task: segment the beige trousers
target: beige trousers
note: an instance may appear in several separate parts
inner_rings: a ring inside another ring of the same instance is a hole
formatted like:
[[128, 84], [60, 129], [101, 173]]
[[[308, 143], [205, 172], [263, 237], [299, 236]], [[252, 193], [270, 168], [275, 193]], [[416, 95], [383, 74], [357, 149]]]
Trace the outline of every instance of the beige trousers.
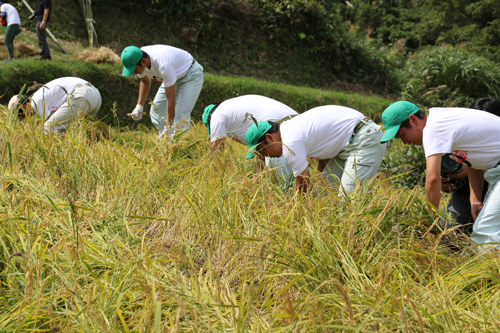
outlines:
[[99, 110], [101, 105], [101, 97], [98, 89], [89, 84], [82, 84], [77, 86], [73, 92], [68, 97], [66, 101], [51, 116], [45, 123], [44, 127], [45, 133], [64, 134], [71, 123], [80, 116], [95, 116]]

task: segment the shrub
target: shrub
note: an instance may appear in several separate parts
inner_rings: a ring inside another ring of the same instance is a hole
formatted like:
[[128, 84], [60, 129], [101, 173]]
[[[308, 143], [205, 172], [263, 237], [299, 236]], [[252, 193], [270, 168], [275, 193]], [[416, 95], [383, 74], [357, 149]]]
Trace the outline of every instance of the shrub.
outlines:
[[429, 47], [410, 58], [407, 63], [401, 76], [406, 84], [403, 90], [403, 97], [407, 99], [416, 99], [423, 103], [429, 103], [435, 105], [450, 105], [454, 106], [470, 104], [473, 99], [485, 96], [500, 97], [500, 65], [496, 64], [477, 54], [450, 46], [442, 47]]

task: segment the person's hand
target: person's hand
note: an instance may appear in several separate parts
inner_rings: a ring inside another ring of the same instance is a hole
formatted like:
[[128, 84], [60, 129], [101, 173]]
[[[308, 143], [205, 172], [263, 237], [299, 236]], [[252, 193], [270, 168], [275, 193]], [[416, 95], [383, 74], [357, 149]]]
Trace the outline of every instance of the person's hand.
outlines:
[[441, 176], [442, 190], [443, 191], [451, 191], [456, 190], [456, 188], [454, 184], [452, 183], [450, 178]]
[[471, 203], [471, 214], [474, 221], [475, 221], [477, 217], [481, 211], [483, 207], [483, 203], [478, 201], [479, 202]]
[[159, 134], [159, 138], [165, 138], [170, 141], [172, 141], [175, 135], [175, 131], [174, 127], [169, 126], [165, 126], [161, 133]]
[[143, 106], [139, 105], [136, 105], [135, 109], [133, 111], [131, 116], [134, 121], [138, 121], [142, 119]]
[[465, 166], [463, 166], [462, 170], [460, 172], [456, 173], [449, 173], [448, 176], [454, 179], [459, 179], [463, 178], [467, 176], [467, 167]]
[[40, 31], [41, 30], [44, 30], [46, 25], [46, 23], [42, 21], [39, 26]]

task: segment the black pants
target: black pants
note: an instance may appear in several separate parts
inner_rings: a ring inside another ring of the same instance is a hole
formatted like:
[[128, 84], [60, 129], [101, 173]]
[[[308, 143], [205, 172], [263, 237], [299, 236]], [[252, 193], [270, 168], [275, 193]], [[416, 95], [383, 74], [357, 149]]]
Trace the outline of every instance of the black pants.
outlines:
[[[469, 183], [466, 177], [463, 183], [462, 181], [460, 186], [453, 192], [450, 200], [447, 205], [447, 209], [450, 213], [456, 225], [462, 225], [461, 231], [470, 236], [472, 232], [472, 227], [474, 222], [471, 214], [470, 195], [470, 190]], [[483, 187], [483, 191], [481, 200], [484, 200], [488, 187], [489, 186], [487, 182], [484, 182]]]
[[39, 57], [40, 59], [51, 60], [51, 57], [49, 47], [46, 36], [46, 30], [48, 26], [48, 23], [45, 23], [45, 29], [41, 30], [39, 27], [41, 21], [37, 23], [37, 27], [36, 25], [37, 30], [37, 34], [38, 42], [40, 50], [39, 53]]

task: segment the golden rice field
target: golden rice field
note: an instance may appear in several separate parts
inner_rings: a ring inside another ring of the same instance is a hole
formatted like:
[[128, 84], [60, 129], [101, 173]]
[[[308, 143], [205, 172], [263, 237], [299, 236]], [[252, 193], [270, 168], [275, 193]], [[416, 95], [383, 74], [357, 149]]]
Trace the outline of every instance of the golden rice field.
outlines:
[[232, 143], [218, 158], [210, 153], [205, 127], [195, 122], [189, 132], [175, 143], [157, 140], [155, 131], [140, 126], [133, 131], [108, 127], [98, 122], [80, 121], [63, 137], [45, 136], [40, 118], [20, 124], [9, 116], [3, 105], [0, 111], [1, 190], [0, 195], [0, 332], [491, 332], [500, 330], [500, 259], [493, 254], [478, 256], [465, 241], [444, 235], [437, 226], [435, 215], [427, 209], [422, 188], [412, 190], [398, 188], [381, 176], [357, 190], [346, 200], [341, 200], [316, 172], [312, 176], [317, 189], [306, 196], [286, 194], [267, 176], [257, 183], [252, 181], [252, 167], [244, 161], [245, 147]]

